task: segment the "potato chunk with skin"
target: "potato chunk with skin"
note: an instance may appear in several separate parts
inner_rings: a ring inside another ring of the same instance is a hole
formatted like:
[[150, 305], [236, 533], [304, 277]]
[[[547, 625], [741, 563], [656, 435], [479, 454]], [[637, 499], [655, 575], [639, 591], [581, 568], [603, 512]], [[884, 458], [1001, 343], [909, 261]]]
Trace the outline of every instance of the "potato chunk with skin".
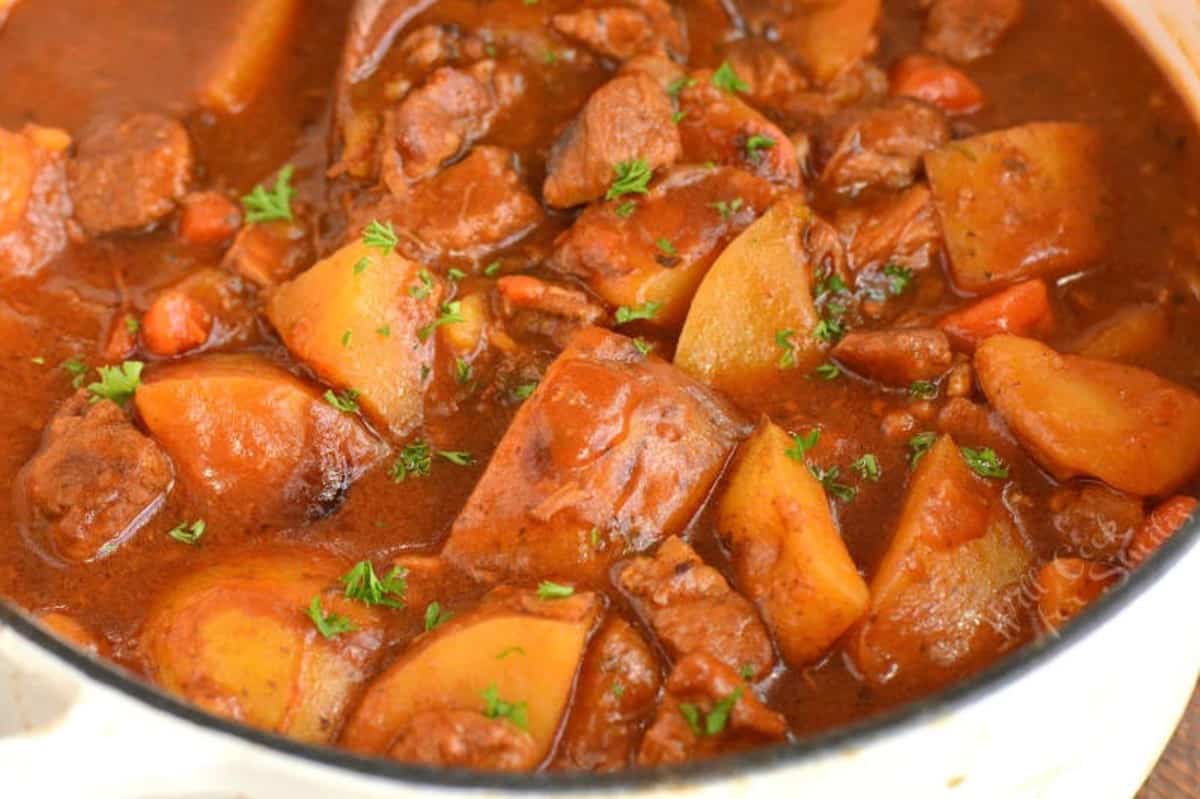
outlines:
[[580, 331], [547, 372], [536, 391], [522, 406], [453, 527], [442, 554], [479, 580], [495, 582], [514, 577], [534, 579], [550, 578], [591, 585], [605, 583], [609, 566], [624, 554], [641, 551], [684, 528], [702, 504], [744, 427], [734, 411], [719, 397], [654, 356], [641, 354], [628, 339], [596, 327]]
[[[305, 552], [269, 553], [255, 552], [200, 570], [173, 584], [155, 599], [139, 636], [139, 650], [146, 660], [150, 676], [163, 687], [213, 713], [308, 742], [329, 744], [338, 729], [354, 689], [370, 672], [384, 639], [379, 611], [345, 599], [338, 581], [348, 566], [323, 554]], [[357, 629], [325, 639], [305, 612], [314, 597], [319, 596], [323, 612], [348, 618]]]
[[33, 275], [65, 248], [68, 239], [66, 225], [72, 206], [67, 187], [66, 162], [71, 139], [63, 130], [26, 125], [19, 133], [0, 128], [0, 276], [25, 277]]
[[1072, 344], [1070, 348], [1075, 354], [1086, 357], [1117, 361], [1135, 361], [1140, 357], [1158, 350], [1167, 344], [1172, 331], [1169, 316], [1165, 308], [1158, 304], [1143, 304], [1125, 308], [1085, 330]]
[[287, 371], [259, 357], [248, 355], [212, 355], [155, 370], [135, 395], [136, 408], [151, 433], [173, 459], [182, 485], [206, 503], [237, 509], [247, 524], [275, 525], [300, 524], [326, 515], [338, 506], [352, 482], [384, 454], [384, 448], [354, 416], [339, 411], [323, 399], [319, 392]]
[[420, 294], [422, 266], [392, 252], [386, 255], [359, 242], [350, 243], [282, 287], [271, 297], [266, 314], [292, 353], [312, 368], [321, 378], [340, 387], [358, 391], [358, 401], [365, 411], [394, 435], [402, 437], [420, 424], [425, 410], [420, 367], [432, 360], [433, 340], [419, 341], [418, 331], [433, 321], [442, 292], [436, 280], [423, 299], [412, 294]]
[[1033, 458], [1060, 480], [1079, 475], [1094, 476], [1117, 489], [1141, 496], [1162, 495], [1184, 484], [1200, 471], [1200, 396], [1187, 388], [1136, 367], [1059, 353], [1037, 341], [1006, 335], [987, 338], [976, 351], [975, 365], [980, 385], [989, 400]]
[[1103, 253], [1102, 218], [1106, 212], [1105, 187], [1100, 173], [1101, 143], [1098, 134], [1088, 126], [1066, 123], [1033, 123], [953, 142], [925, 156], [925, 166], [943, 226], [953, 279], [960, 289], [975, 292], [1041, 275], [1055, 275], [1085, 266]]
[[651, 323], [669, 330], [681, 328], [690, 302], [705, 273], [730, 239], [750, 224], [771, 202], [773, 191], [768, 182], [733, 168], [708, 169], [691, 166], [674, 168], [652, 186], [646, 198], [634, 200], [636, 210], [628, 216], [618, 211], [630, 198], [589, 206], [556, 242], [552, 263], [558, 270], [582, 277], [598, 295], [613, 306], [635, 307], [651, 301], [662, 304]]
[[720, 572], [704, 563], [693, 549], [676, 536], [663, 541], [655, 555], [638, 557], [621, 566], [613, 582], [629, 596], [634, 607], [652, 629], [663, 648], [675, 660], [696, 652], [706, 653], [735, 669], [747, 669], [755, 680], [765, 677], [774, 666], [775, 658], [767, 631], [751, 603], [732, 589]]
[[717, 529], [730, 550], [737, 586], [754, 600], [775, 637], [785, 661], [797, 668], [817, 660], [866, 610], [869, 599], [867, 585], [856, 569], [832, 516], [824, 490], [805, 465], [786, 456], [792, 441], [785, 431], [765, 418], [752, 436], [743, 445], [717, 509]]
[[1020, 636], [1011, 634], [1022, 614], [1015, 596], [1031, 565], [1031, 556], [996, 488], [973, 474], [950, 436], [943, 436], [918, 462], [894, 537], [871, 582], [871, 601], [868, 614], [851, 634], [849, 650], [860, 672], [873, 684], [940, 685], [984, 665], [1002, 651], [1020, 642]]
[[776, 342], [777, 331], [790, 330], [794, 333], [796, 367], [807, 372], [824, 358], [824, 347], [811, 334], [819, 320], [812, 296], [813, 274], [820, 266], [821, 253], [811, 251], [809, 231], [820, 222], [800, 196], [789, 196], [780, 201], [731, 243], [712, 266], [694, 297], [678, 343], [674, 361], [683, 371], [716, 388], [735, 396], [777, 376], [780, 349]]
[[567, 707], [588, 640], [602, 608], [598, 595], [580, 592], [564, 599], [542, 600], [534, 592], [504, 586], [486, 595], [476, 610], [456, 616], [415, 640], [398, 660], [372, 682], [344, 730], [341, 743], [358, 753], [381, 754], [391, 750], [421, 713], [442, 710], [485, 711], [484, 692], [494, 688], [499, 698], [508, 703], [525, 703], [525, 729], [537, 744], [537, 763], [547, 757]]

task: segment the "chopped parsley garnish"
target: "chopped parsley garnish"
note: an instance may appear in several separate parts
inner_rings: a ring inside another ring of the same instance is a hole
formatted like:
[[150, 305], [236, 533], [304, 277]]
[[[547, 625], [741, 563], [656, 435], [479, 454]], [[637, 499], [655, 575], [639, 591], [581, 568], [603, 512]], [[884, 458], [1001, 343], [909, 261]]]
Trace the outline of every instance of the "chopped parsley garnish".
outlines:
[[519, 646], [510, 646], [498, 653], [496, 657], [497, 660], [501, 660], [512, 654], [518, 654], [524, 656], [527, 654], [523, 647]]
[[355, 263], [353, 267], [353, 275], [360, 275], [368, 269], [371, 262], [369, 257], [364, 256]]
[[421, 300], [427, 299], [431, 294], [435, 286], [434, 279], [431, 273], [425, 269], [420, 269], [417, 274], [417, 278], [418, 282], [408, 287], [408, 294], [415, 299]]
[[557, 61], [558, 57], [557, 53], [551, 49], [546, 49], [543, 54], [543, 62], [548, 65], [553, 65]]
[[915, 468], [920, 460], [929, 450], [933, 446], [937, 439], [937, 434], [933, 432], [922, 432], [911, 437], [907, 445], [909, 453], [909, 462], [910, 468]]
[[327, 390], [324, 394], [324, 398], [327, 403], [341, 412], [349, 414], [357, 413], [359, 409], [359, 405], [356, 401], [361, 393], [353, 388], [349, 388], [337, 394], [332, 390]]
[[418, 339], [422, 342], [427, 341], [430, 336], [437, 328], [448, 324], [460, 323], [466, 320], [461, 314], [461, 301], [451, 301], [441, 305], [439, 309], [439, 316], [431, 323], [421, 328], [417, 332]]
[[615, 178], [605, 196], [606, 200], [612, 200], [628, 194], [647, 194], [648, 186], [654, 172], [644, 159], [638, 158], [631, 160], [618, 162], [614, 167]]
[[840, 340], [845, 332], [844, 324], [840, 318], [831, 316], [821, 319], [813, 329], [813, 336], [818, 340], [832, 344]]
[[806, 453], [815, 447], [819, 441], [821, 433], [820, 428], [814, 428], [804, 434], [791, 433], [791, 437], [793, 446], [785, 450], [785, 455], [793, 460], [800, 462], [804, 462]]
[[728, 720], [733, 708], [744, 693], [744, 688], [740, 686], [729, 695], [715, 703], [712, 710], [702, 716], [701, 712], [698, 706], [692, 703], [680, 703], [678, 709], [692, 731], [697, 736], [714, 736], [722, 732], [728, 724]]
[[872, 481], [879, 481], [882, 471], [877, 456], [872, 453], [866, 453], [851, 464], [850, 468], [856, 472], [865, 479]]
[[904, 293], [909, 286], [913, 278], [912, 270], [889, 262], [883, 269], [883, 273], [888, 279], [888, 291], [894, 296], [898, 296]]
[[696, 80], [688, 76], [682, 76], [670, 82], [667, 87], [666, 91], [669, 96], [676, 97], [685, 89], [690, 87], [696, 84]]
[[378, 250], [386, 255], [392, 253], [399, 241], [393, 225], [390, 221], [384, 222], [377, 220], [372, 220], [363, 231], [362, 241], [365, 246]]
[[72, 376], [72, 386], [75, 388], [80, 388], [85, 380], [88, 369], [87, 365], [76, 356], [69, 359], [61, 364], [62, 369]]
[[404, 601], [407, 590], [407, 570], [402, 567], [394, 566], [383, 579], [378, 576], [369, 560], [361, 560], [340, 578], [345, 587], [344, 594], [346, 598], [358, 601], [370, 606], [377, 605], [398, 609], [405, 607]]
[[460, 357], [455, 359], [455, 377], [457, 382], [461, 385], [466, 385], [471, 382], [473, 375], [472, 365], [465, 359]]
[[720, 67], [712, 74], [711, 81], [713, 85], [722, 90], [730, 93], [739, 92], [744, 93], [749, 91], [749, 85], [738, 76], [733, 68], [727, 60], [720, 65]]
[[574, 587], [557, 583], [550, 581], [541, 581], [537, 588], [537, 596], [543, 600], [563, 599], [572, 596], [575, 591]]
[[663, 304], [659, 302], [649, 301], [640, 305], [631, 307], [625, 306], [621, 306], [616, 310], [615, 319], [617, 324], [625, 324], [637, 320], [648, 320], [654, 318]]
[[693, 703], [683, 702], [678, 705], [678, 710], [687, 723], [689, 727], [696, 736], [702, 735], [701, 716], [698, 706]]
[[91, 394], [90, 402], [94, 403], [106, 399], [110, 400], [123, 407], [134, 395], [140, 384], [140, 377], [145, 364], [138, 361], [126, 361], [115, 367], [104, 366], [98, 367], [99, 381], [88, 385], [87, 389]]
[[828, 494], [842, 501], [852, 501], [857, 494], [857, 488], [838, 482], [840, 475], [840, 469], [836, 466], [826, 469], [810, 464], [809, 469], [812, 474], [822, 485]]
[[938, 393], [938, 387], [934, 382], [920, 380], [912, 383], [908, 390], [909, 395], [915, 398], [922, 399], [932, 399], [937, 397]]
[[326, 614], [322, 608], [320, 596], [316, 595], [312, 599], [306, 611], [306, 615], [310, 618], [320, 634], [326, 639], [330, 639], [344, 633], [355, 631], [359, 628], [349, 618], [333, 613]]
[[671, 242], [665, 238], [661, 237], [656, 240], [656, 246], [661, 253], [668, 256], [677, 256], [677, 250]]
[[501, 271], [502, 263], [500, 260], [495, 260], [486, 266], [483, 271], [483, 275], [490, 277], [497, 275]]
[[685, 108], [684, 110], [672, 112], [671, 120], [672, 124], [679, 125], [686, 116], [687, 116], [688, 112]]
[[717, 211], [723, 220], [728, 220], [743, 207], [744, 203], [743, 199], [739, 197], [729, 201], [717, 201], [709, 204], [709, 207]]
[[797, 361], [795, 347], [793, 340], [795, 333], [791, 329], [775, 331], [775, 344], [783, 351], [777, 362], [778, 368], [782, 370], [791, 369], [797, 367]]
[[589, 532], [589, 539], [593, 549], [601, 549], [601, 543], [602, 545], [599, 529], [593, 525]]
[[463, 270], [453, 267], [447, 270], [447, 279], [453, 282], [457, 282], [463, 279], [467, 276]]
[[470, 452], [462, 451], [444, 451], [438, 450], [437, 455], [457, 466], [470, 466], [475, 462], [474, 457]]
[[493, 682], [481, 693], [485, 703], [483, 714], [489, 719], [504, 718], [520, 729], [526, 730], [528, 725], [527, 712], [527, 703], [522, 701], [513, 703], [500, 698], [498, 689]]
[[126, 329], [131, 335], [135, 335], [141, 330], [141, 322], [134, 316], [130, 315], [125, 316], [124, 323]]
[[424, 631], [431, 631], [447, 621], [453, 616], [453, 613], [442, 608], [439, 602], [433, 601], [427, 605], [424, 615]]
[[380, 336], [385, 338], [390, 337], [391, 331], [390, 324], [386, 324], [375, 329], [376, 334]]
[[428, 476], [431, 469], [432, 454], [428, 442], [422, 439], [416, 439], [405, 446], [400, 452], [396, 460], [389, 469], [389, 475], [393, 481], [399, 483], [410, 477], [414, 478]]
[[835, 273], [830, 273], [817, 284], [817, 296], [822, 297], [830, 295], [843, 293], [849, 291], [848, 287], [839, 274]]
[[352, 340], [353, 334], [353, 330], [348, 329], [343, 332], [340, 341], [342, 348], [349, 347]]
[[967, 447], [959, 447], [964, 459], [970, 468], [982, 477], [996, 479], [1006, 479], [1009, 475], [1009, 470], [993, 449], [985, 447], [976, 449]]
[[774, 147], [776, 143], [775, 140], [767, 136], [759, 134], [754, 134], [747, 138], [744, 145], [747, 159], [752, 163], [757, 164], [762, 158], [764, 150], [768, 150]]
[[625, 686], [618, 680], [614, 680], [609, 689], [610, 693], [616, 698], [619, 699], [625, 694]]
[[517, 399], [522, 400], [528, 399], [536, 389], [538, 385], [538, 381], [526, 382], [515, 387], [512, 391], [513, 396]]
[[741, 666], [738, 670], [739, 676], [744, 680], [748, 681], [752, 679], [755, 672], [755, 668], [752, 664], [746, 663]]
[[643, 355], [647, 355], [655, 346], [641, 337], [635, 337], [632, 341], [633, 345], [638, 352]]
[[831, 362], [827, 362], [818, 366], [814, 370], [814, 374], [821, 379], [828, 381], [832, 381], [838, 378], [841, 374], [841, 368], [835, 363]]
[[635, 211], [637, 206], [631, 199], [620, 204], [614, 209], [614, 213], [620, 218], [625, 219], [630, 217]]
[[206, 530], [206, 524], [204, 520], [199, 519], [191, 523], [182, 522], [167, 532], [168, 536], [179, 542], [190, 545], [197, 545]]
[[293, 217], [291, 206], [291, 201], [295, 193], [291, 185], [294, 169], [293, 165], [287, 164], [278, 172], [273, 188], [268, 190], [261, 185], [257, 186], [248, 194], [243, 197], [242, 201], [246, 214], [246, 221], [250, 223], [258, 223], [274, 221], [291, 221]]

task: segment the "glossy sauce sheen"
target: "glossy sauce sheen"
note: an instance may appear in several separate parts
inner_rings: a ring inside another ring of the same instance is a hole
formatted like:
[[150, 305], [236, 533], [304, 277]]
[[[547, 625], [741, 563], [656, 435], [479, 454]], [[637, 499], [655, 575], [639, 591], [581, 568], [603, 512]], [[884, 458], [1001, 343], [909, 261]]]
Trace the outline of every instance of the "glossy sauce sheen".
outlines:
[[[239, 0], [199, 3], [182, 0], [24, 0], [0, 32], [0, 128], [17, 129], [25, 122], [64, 127], [76, 137], [98, 115], [153, 109], [182, 116], [195, 145], [199, 185], [236, 196], [269, 179], [282, 163], [295, 163], [302, 202], [321, 209], [315, 247], [326, 253], [341, 240], [347, 221], [329, 197], [343, 184], [323, 178], [347, 4], [338, 0], [306, 0], [291, 45], [259, 102], [230, 118], [194, 108], [198, 63], [228, 33], [226, 19]], [[1050, 345], [1062, 344], [1124, 305], [1172, 298], [1173, 336], [1138, 362], [1162, 376], [1200, 390], [1200, 301], [1200, 212], [1193, 187], [1200, 185], [1200, 149], [1185, 110], [1153, 65], [1109, 16], [1086, 0], [1029, 0], [1025, 21], [1004, 39], [996, 54], [971, 64], [968, 70], [988, 100], [985, 109], [952, 122], [958, 136], [1042, 120], [1085, 122], [1102, 134], [1116, 224], [1099, 264], [1078, 277], [1060, 280], [1052, 298], [1059, 321]], [[442, 448], [474, 452], [477, 465], [460, 468], [437, 462], [430, 478], [394, 483], [383, 463], [356, 482], [335, 515], [294, 529], [246, 529], [236, 508], [207, 513], [203, 546], [182, 547], [164, 532], [197, 514], [184, 492], [174, 491], [154, 520], [104, 560], [78, 565], [52, 564], [31, 548], [18, 530], [11, 502], [0, 502], [0, 593], [32, 611], [63, 610], [111, 643], [115, 660], [138, 672], [144, 668], [134, 647], [149, 598], [208, 564], [231, 562], [254, 552], [308, 548], [327, 551], [350, 563], [367, 557], [380, 564], [401, 553], [436, 553], [516, 411], [516, 404], [486, 392], [454, 414], [431, 414], [426, 427]], [[157, 291], [199, 267], [219, 265], [221, 254], [184, 247], [165, 225], [151, 234], [102, 238], [73, 246], [37, 279], [9, 282], [0, 293], [0, 406], [0, 483], [9, 486], [38, 447], [41, 429], [72, 389], [57, 364], [79, 354], [94, 365], [111, 316], [122, 304], [143, 311]], [[880, 419], [888, 409], [908, 407], [909, 399], [859, 380], [819, 381], [795, 373], [784, 386], [741, 405], [747, 419], [766, 413], [787, 429], [800, 430], [815, 422], [853, 434], [860, 450], [878, 453], [884, 477], [833, 509], [849, 551], [864, 574], [873, 575], [896, 526], [908, 485], [905, 451], [880, 433]], [[920, 693], [901, 686], [872, 687], [859, 679], [839, 649], [806, 671], [779, 669], [765, 691], [768, 704], [785, 715], [798, 737], [869, 716]], [[525, 102], [538, 113], [517, 115], [482, 141], [516, 150], [532, 186], [541, 185], [547, 149], [607, 72], [561, 65], [531, 68]], [[1027, 456], [1009, 458], [1013, 481], [1031, 501], [1019, 518], [1040, 559], [1050, 558], [1059, 546], [1045, 508], [1054, 483]], [[446, 0], [417, 21], [458, 22], [464, 29], [487, 30], [489, 19], [549, 13], [517, 2]], [[922, 17], [914, 2], [891, 2], [884, 11], [876, 63], [885, 65], [916, 48]], [[719, 2], [684, 3], [689, 13], [692, 67], [717, 67]], [[915, 291], [892, 303], [895, 317], [911, 303], [930, 313], [948, 310], [963, 302], [940, 269], [922, 272]], [[542, 225], [504, 257], [514, 263], [535, 260], [574, 217], [552, 211]], [[690, 523], [689, 539], [707, 562], [731, 574], [708, 507]], [[296, 370], [286, 351], [264, 322], [226, 348], [256, 352]], [[397, 651], [421, 629], [420, 608], [389, 616], [388, 647]], [[456, 581], [443, 586], [437, 599], [450, 608], [468, 605], [480, 590]], [[380, 80], [356, 87], [356, 103], [380, 96]], [[844, 200], [817, 196], [816, 211], [830, 216]], [[62, 19], [86, 18], [67, 41], [60, 37]], [[545, 366], [555, 353], [546, 348], [531, 357]], [[1022, 642], [1036, 635], [1032, 623], [1017, 636]]]

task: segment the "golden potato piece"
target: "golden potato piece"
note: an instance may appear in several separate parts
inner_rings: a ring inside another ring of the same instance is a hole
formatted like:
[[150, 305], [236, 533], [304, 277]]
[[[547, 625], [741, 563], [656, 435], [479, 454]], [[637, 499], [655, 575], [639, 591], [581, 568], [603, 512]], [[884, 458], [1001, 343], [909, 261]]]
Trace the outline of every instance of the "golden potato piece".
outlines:
[[784, 24], [781, 33], [782, 41], [794, 48], [818, 82], [827, 83], [874, 51], [876, 44], [875, 28], [880, 14], [881, 0], [835, 0], [825, 4], [808, 4], [812, 6], [792, 15]]
[[1158, 304], [1142, 304], [1124, 308], [1085, 330], [1072, 344], [1070, 350], [1074, 354], [1086, 357], [1117, 361], [1135, 361], [1140, 357], [1158, 350], [1168, 342], [1171, 331], [1169, 315], [1165, 308]]
[[870, 585], [871, 601], [867, 615], [851, 634], [849, 650], [861, 673], [871, 682], [926, 686], [944, 684], [990, 662], [998, 653], [1020, 642], [1023, 611], [1017, 596], [1032, 559], [996, 487], [973, 475], [950, 436], [943, 436], [918, 462], [894, 537]]
[[[383, 640], [380, 612], [344, 598], [338, 580], [348, 566], [322, 554], [300, 553], [255, 553], [198, 571], [173, 585], [153, 603], [138, 641], [151, 677], [167, 689], [213, 713], [309, 742], [329, 743], [338, 729], [354, 687], [369, 674]], [[326, 639], [305, 612], [314, 596], [320, 596], [323, 613], [346, 618], [357, 628]]]
[[1060, 354], [1036, 340], [1003, 335], [989, 338], [980, 345], [975, 356], [976, 373], [984, 393], [1031, 455], [1060, 480], [1079, 475], [1091, 475], [1118, 489], [1142, 496], [1166, 494], [1193, 478], [1200, 469], [1200, 395], [1141, 368], [1100, 360]]
[[1101, 219], [1105, 213], [1104, 185], [1100, 175], [1101, 143], [1097, 133], [1085, 125], [1061, 123], [1035, 123], [956, 141], [926, 155], [925, 165], [943, 227], [954, 281], [963, 290], [976, 292], [1038, 276], [1057, 274], [1084, 266], [1103, 254]]
[[432, 361], [432, 335], [421, 341], [418, 332], [434, 320], [441, 295], [440, 283], [418, 264], [392, 252], [386, 255], [357, 241], [347, 245], [279, 289], [270, 300], [266, 314], [291, 352], [315, 371], [324, 381], [359, 392], [358, 401], [366, 412], [397, 436], [403, 436], [420, 424], [423, 417], [422, 365]]
[[333, 407], [312, 387], [285, 370], [264, 359], [249, 355], [211, 355], [156, 370], [136, 392], [135, 405], [147, 428], [172, 459], [184, 484], [208, 503], [237, 509], [248, 524], [279, 525], [301, 523], [322, 517], [338, 506], [350, 484], [385, 453], [385, 449], [356, 418]]
[[754, 601], [774, 634], [784, 660], [797, 668], [817, 660], [865, 612], [869, 599], [867, 585], [856, 569], [832, 516], [823, 487], [803, 463], [786, 456], [793, 442], [784, 430], [766, 419], [743, 445], [717, 510], [717, 529], [730, 550], [737, 586]]
[[249, 0], [244, 6], [226, 50], [218, 58], [202, 91], [201, 103], [209, 109], [229, 114], [240, 112], [255, 99], [268, 81], [277, 62], [287, 48], [301, 0]]
[[723, 252], [706, 275], [693, 300], [676, 349], [675, 364], [704, 383], [736, 396], [778, 375], [781, 350], [775, 340], [778, 331], [793, 331], [796, 367], [804, 372], [816, 366], [824, 357], [823, 346], [811, 334], [819, 320], [812, 296], [814, 257], [805, 247], [805, 232], [816, 218], [800, 196], [794, 195], [781, 200], [741, 234]]
[[485, 692], [492, 692], [506, 703], [525, 703], [520, 717], [508, 716], [518, 727], [523, 726], [537, 744], [537, 761], [546, 758], [563, 718], [589, 637], [601, 611], [601, 600], [593, 593], [579, 593], [563, 599], [540, 600], [534, 591], [500, 587], [487, 594], [475, 611], [457, 616], [417, 639], [406, 652], [371, 684], [342, 734], [342, 743], [354, 751], [373, 754], [389, 752], [419, 715], [438, 710], [486, 711]]

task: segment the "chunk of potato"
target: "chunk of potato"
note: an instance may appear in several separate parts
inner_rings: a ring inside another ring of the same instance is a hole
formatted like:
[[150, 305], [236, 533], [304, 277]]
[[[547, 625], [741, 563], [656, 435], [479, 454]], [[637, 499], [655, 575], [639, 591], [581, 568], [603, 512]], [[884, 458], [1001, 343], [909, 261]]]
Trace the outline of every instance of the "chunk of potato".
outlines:
[[869, 600], [867, 585], [858, 572], [833, 519], [823, 487], [803, 463], [786, 456], [792, 441], [785, 431], [765, 418], [751, 437], [742, 446], [726, 490], [717, 507], [717, 529], [730, 550], [737, 586], [756, 602], [789, 665], [799, 668], [820, 658], [831, 645], [865, 613]]
[[432, 360], [433, 336], [422, 342], [417, 332], [433, 321], [441, 294], [440, 283], [418, 264], [394, 253], [384, 255], [358, 241], [347, 245], [279, 289], [268, 303], [267, 315], [291, 352], [329, 383], [359, 392], [358, 401], [365, 411], [397, 437], [405, 436], [423, 420], [423, 391], [420, 368]]
[[287, 371], [259, 357], [246, 355], [212, 355], [155, 370], [135, 395], [136, 408], [146, 426], [171, 457], [186, 488], [211, 505], [236, 508], [248, 524], [281, 525], [300, 523], [321, 517], [337, 507], [351, 483], [384, 454], [385, 449], [356, 418], [329, 405], [316, 390]]
[[386, 753], [418, 714], [438, 710], [485, 710], [484, 692], [494, 687], [502, 701], [526, 704], [526, 728], [538, 745], [539, 761], [547, 756], [564, 715], [589, 637], [601, 613], [601, 600], [593, 593], [578, 593], [565, 599], [542, 600], [532, 591], [501, 587], [488, 594], [475, 611], [454, 617], [415, 641], [406, 652], [371, 684], [344, 731], [341, 742], [352, 750], [373, 754]]
[[[329, 743], [339, 726], [355, 686], [369, 675], [384, 639], [379, 611], [345, 599], [337, 580], [348, 566], [326, 555], [306, 552], [272, 553], [255, 552], [198, 571], [173, 584], [153, 602], [139, 638], [139, 648], [147, 662], [150, 676], [168, 690], [214, 713], [308, 742]], [[306, 613], [314, 596], [319, 596], [323, 613], [346, 617], [357, 629], [326, 639]]]
[[1023, 612], [1017, 600], [1021, 582], [1031, 566], [1031, 556], [996, 489], [971, 473], [952, 438], [943, 435], [919, 462], [894, 537], [870, 584], [871, 600], [867, 616], [852, 634], [849, 649], [859, 669], [871, 682], [916, 685], [944, 684], [990, 662], [998, 653], [1019, 643]]
[[1103, 254], [1102, 219], [1107, 209], [1100, 170], [1101, 144], [1097, 133], [1085, 125], [1061, 123], [1034, 123], [953, 142], [925, 156], [925, 165], [942, 223], [954, 281], [963, 290], [975, 292], [1041, 275], [1052, 275], [1080, 268]]
[[1085, 330], [1070, 348], [1073, 353], [1081, 356], [1116, 361], [1134, 360], [1161, 348], [1168, 342], [1170, 335], [1170, 323], [1167, 311], [1160, 304], [1143, 304], [1125, 308]]
[[809, 4], [809, 8], [790, 15], [781, 27], [780, 38], [796, 52], [807, 65], [814, 78], [821, 83], [828, 83], [872, 52], [876, 43], [875, 28], [880, 15], [881, 0], [837, 0], [824, 4]]
[[248, 0], [244, 5], [225, 50], [220, 54], [202, 91], [201, 102], [207, 109], [229, 114], [237, 113], [255, 100], [274, 72], [276, 64], [287, 48], [300, 6], [300, 0]]
[[990, 337], [978, 347], [975, 358], [976, 373], [984, 393], [1027, 450], [1045, 468], [1060, 479], [1081, 475], [1093, 476], [1118, 489], [1142, 496], [1166, 494], [1194, 477], [1200, 469], [1200, 397], [1190, 390], [1137, 367], [1058, 353], [1040, 342], [1008, 335]]
[[[23, 218], [32, 192], [37, 169], [32, 145], [26, 136], [0, 128], [0, 237], [14, 229]], [[4, 12], [0, 5], [0, 16]]]
[[812, 298], [813, 256], [805, 249], [805, 233], [816, 217], [801, 197], [793, 195], [781, 200], [736, 238], [719, 257], [705, 277], [694, 298], [679, 339], [674, 363], [701, 381], [735, 396], [776, 377], [781, 350], [775, 339], [778, 331], [791, 330], [797, 368], [807, 372], [824, 358], [824, 347], [811, 333], [820, 320]]

